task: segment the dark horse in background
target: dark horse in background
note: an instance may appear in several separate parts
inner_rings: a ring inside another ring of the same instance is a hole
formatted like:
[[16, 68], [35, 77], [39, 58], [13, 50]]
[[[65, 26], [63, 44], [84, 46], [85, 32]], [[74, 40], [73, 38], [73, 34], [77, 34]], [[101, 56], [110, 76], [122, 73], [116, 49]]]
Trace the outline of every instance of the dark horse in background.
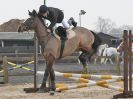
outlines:
[[[43, 51], [42, 55], [43, 55], [46, 62], [46, 67], [43, 80], [40, 88], [39, 91], [44, 91], [46, 88], [46, 82], [49, 74], [50, 76], [51, 83], [50, 86], [50, 92], [54, 92], [55, 90], [55, 74], [53, 69], [53, 65], [55, 61], [55, 60], [59, 59], [61, 46], [61, 41], [54, 36], [49, 33], [46, 31], [47, 27], [43, 24], [41, 20], [37, 14], [35, 10], [31, 11], [33, 12], [29, 12], [30, 18], [28, 18], [25, 22], [21, 24], [18, 30], [18, 32], [21, 32], [30, 30], [34, 30], [38, 39], [38, 40], [40, 44], [43, 49]], [[96, 53], [98, 47], [101, 43], [101, 39], [93, 32], [85, 28], [81, 27], [76, 27], [72, 29], [76, 34], [76, 36], [70, 39], [66, 40], [64, 50], [62, 56], [63, 57], [68, 56], [75, 52], [76, 51], [82, 51], [82, 53], [79, 57], [84, 67], [86, 67], [86, 60], [87, 60], [89, 56], [89, 60], [93, 54]]]

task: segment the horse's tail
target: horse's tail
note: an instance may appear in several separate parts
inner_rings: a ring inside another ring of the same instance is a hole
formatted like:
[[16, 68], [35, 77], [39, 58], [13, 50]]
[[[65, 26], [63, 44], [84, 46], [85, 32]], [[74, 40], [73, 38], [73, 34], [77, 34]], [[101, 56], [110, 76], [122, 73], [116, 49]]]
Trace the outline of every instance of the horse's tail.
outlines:
[[95, 33], [92, 31], [91, 31], [95, 38], [94, 43], [93, 42], [92, 47], [94, 51], [94, 53], [96, 53], [99, 45], [101, 45], [102, 41], [100, 37]]

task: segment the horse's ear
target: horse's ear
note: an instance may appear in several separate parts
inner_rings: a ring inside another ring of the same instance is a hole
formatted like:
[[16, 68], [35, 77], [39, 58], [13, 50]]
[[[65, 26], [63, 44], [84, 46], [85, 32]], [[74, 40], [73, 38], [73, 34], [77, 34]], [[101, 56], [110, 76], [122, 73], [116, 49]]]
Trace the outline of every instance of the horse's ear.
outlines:
[[31, 17], [32, 14], [28, 9], [28, 13]]
[[36, 10], [33, 9], [33, 12], [32, 12], [35, 17], [37, 14]]

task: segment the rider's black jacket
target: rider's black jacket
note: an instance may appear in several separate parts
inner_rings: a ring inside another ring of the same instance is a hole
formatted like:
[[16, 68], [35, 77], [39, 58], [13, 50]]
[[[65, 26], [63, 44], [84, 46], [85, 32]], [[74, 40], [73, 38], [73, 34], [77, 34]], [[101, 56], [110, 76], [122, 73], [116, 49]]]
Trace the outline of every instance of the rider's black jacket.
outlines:
[[62, 10], [58, 9], [59, 8], [48, 7], [48, 13], [47, 17], [43, 17], [42, 15], [43, 18], [49, 20], [51, 24], [50, 24], [48, 28], [52, 30], [53, 26], [57, 23], [61, 23], [64, 17], [64, 12], [63, 14]]

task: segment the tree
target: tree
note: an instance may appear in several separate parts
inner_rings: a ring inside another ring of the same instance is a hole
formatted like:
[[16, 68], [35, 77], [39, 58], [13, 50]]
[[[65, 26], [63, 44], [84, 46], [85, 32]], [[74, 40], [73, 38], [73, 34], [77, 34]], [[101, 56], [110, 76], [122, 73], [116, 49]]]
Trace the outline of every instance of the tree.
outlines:
[[109, 33], [111, 31], [109, 30], [113, 30], [111, 29], [115, 27], [115, 23], [113, 22], [109, 19], [105, 19], [101, 17], [98, 17], [98, 20], [96, 24], [96, 31], [102, 32], [105, 33]]
[[133, 26], [129, 25], [123, 25], [119, 28], [123, 31], [124, 30], [133, 30]]
[[133, 26], [129, 25], [123, 25], [117, 28], [111, 28], [113, 29], [109, 32], [113, 34], [118, 33], [122, 33], [124, 29], [125, 30], [133, 30]]
[[117, 34], [115, 33], [119, 34], [117, 33], [122, 33], [122, 29], [120, 27], [118, 28], [113, 28], [110, 30], [110, 34]]

